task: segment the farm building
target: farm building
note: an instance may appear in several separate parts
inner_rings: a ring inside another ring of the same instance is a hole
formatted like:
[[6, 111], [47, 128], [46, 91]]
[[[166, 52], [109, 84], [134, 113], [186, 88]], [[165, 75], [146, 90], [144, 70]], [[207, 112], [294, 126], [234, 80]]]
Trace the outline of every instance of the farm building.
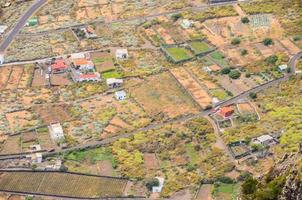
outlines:
[[116, 88], [122, 86], [123, 82], [123, 80], [122, 79], [110, 78], [106, 80], [107, 86], [110, 88]]
[[63, 129], [60, 123], [52, 123], [54, 124], [50, 124], [48, 127], [51, 138], [55, 141], [65, 140], [63, 139], [65, 139]]
[[284, 64], [279, 66], [278, 67], [279, 71], [284, 72], [288, 69], [288, 65]]
[[185, 20], [182, 20], [181, 25], [182, 28], [187, 29], [192, 27], [193, 26], [193, 22], [187, 19], [183, 19]]
[[4, 33], [8, 27], [4, 25], [0, 25], [0, 35], [4, 34]]
[[0, 52], [0, 64], [1, 66], [4, 62], [4, 54]]
[[220, 108], [218, 112], [221, 116], [225, 118], [229, 117], [234, 113], [234, 109], [230, 107], [222, 107], [224, 108]]
[[94, 69], [94, 63], [92, 61], [85, 59], [76, 59], [73, 61], [73, 65], [74, 65], [76, 69], [82, 70], [86, 70], [89, 71]]
[[220, 3], [235, 2], [238, 0], [236, 0], [209, 0], [207, 1], [211, 4]]
[[155, 178], [158, 179], [159, 183], [159, 185], [157, 186], [152, 187], [152, 192], [155, 193], [160, 193], [162, 191], [164, 184], [164, 178], [158, 177]]
[[116, 52], [116, 59], [127, 59], [129, 55], [128, 54], [128, 50], [126, 49], [117, 49]]
[[124, 91], [117, 91], [119, 92], [115, 92], [115, 96], [117, 100], [121, 101], [126, 99], [126, 92]]
[[268, 135], [261, 135], [263, 136], [258, 137], [254, 139], [253, 138], [253, 143], [258, 144], [260, 144], [264, 146], [271, 146], [276, 144], [276, 141], [272, 136]]
[[97, 82], [101, 80], [100, 75], [99, 73], [94, 73], [90, 74], [80, 74], [78, 78], [78, 82], [82, 82], [89, 81]]
[[61, 73], [65, 72], [68, 68], [68, 66], [65, 62], [64, 60], [60, 59], [61, 60], [56, 60], [54, 64], [51, 65], [52, 72], [55, 73]]

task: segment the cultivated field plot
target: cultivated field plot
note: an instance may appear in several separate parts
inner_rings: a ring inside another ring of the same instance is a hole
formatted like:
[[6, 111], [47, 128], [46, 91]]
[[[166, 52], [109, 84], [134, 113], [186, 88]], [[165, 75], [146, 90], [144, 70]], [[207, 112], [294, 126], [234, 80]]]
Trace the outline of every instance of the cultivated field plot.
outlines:
[[139, 85], [133, 88], [130, 88], [131, 94], [136, 100], [144, 109], [148, 113], [152, 116], [160, 115], [161, 113], [170, 118], [173, 118], [181, 115], [185, 113], [194, 113], [198, 111], [190, 97], [186, 95], [184, 91], [179, 87], [178, 87], [177, 83], [169, 73], [161, 73], [163, 74], [148, 77], [146, 81]]
[[33, 109], [39, 116], [43, 121], [46, 125], [48, 125], [55, 122], [59, 122], [62, 123], [70, 119], [71, 116], [70, 116], [68, 112], [69, 106], [64, 104], [60, 105], [42, 106], [37, 106], [33, 107]]
[[201, 107], [201, 108], [205, 109], [210, 107], [212, 104], [212, 99], [211, 97], [201, 84], [194, 79], [184, 68], [177, 68], [170, 70], [170, 71], [177, 80], [186, 90]]
[[195, 55], [199, 55], [204, 54], [212, 50], [213, 49], [210, 45], [203, 41], [194, 41], [189, 43], [190, 47], [193, 51]]
[[255, 113], [255, 110], [253, 106], [249, 103], [238, 103], [237, 106], [237, 108], [240, 114], [244, 115], [247, 114], [251, 114]]
[[147, 153], [145, 154], [144, 155], [144, 160], [145, 166], [147, 170], [158, 170], [160, 167], [159, 162], [155, 154]]
[[0, 89], [4, 89], [6, 86], [8, 79], [10, 76], [11, 70], [12, 70], [10, 66], [8, 67], [1, 67], [0, 70]]
[[94, 64], [95, 64], [96, 70], [96, 71], [101, 73], [113, 70], [115, 69], [114, 63], [113, 61], [113, 57], [111, 53], [107, 52], [93, 52], [95, 53], [91, 53], [91, 57]]
[[73, 83], [71, 79], [69, 78], [68, 77], [68, 73], [65, 73], [61, 74], [51, 74], [50, 81], [51, 85], [54, 86], [62, 86], [69, 85]]
[[20, 80], [22, 76], [24, 67], [22, 66], [13, 66], [8, 80], [7, 83], [6, 89], [16, 89], [18, 86]]
[[189, 59], [193, 58], [193, 56], [191, 52], [187, 49], [182, 47], [166, 47], [168, 48], [163, 48], [165, 53], [166, 53], [168, 57], [172, 59], [172, 61], [176, 63], [189, 60]]
[[8, 137], [8, 138], [4, 143], [3, 148], [1, 150], [0, 154], [10, 154], [19, 153], [21, 151], [20, 140], [21, 139], [20, 136], [10, 136], [12, 137]]
[[34, 114], [26, 110], [22, 110], [24, 111], [20, 111], [9, 113], [7, 113], [6, 116], [7, 120], [8, 120], [11, 131], [15, 132], [18, 131], [36, 126], [39, 124], [39, 120], [34, 116]]
[[229, 65], [228, 61], [225, 60], [225, 56], [220, 53], [221, 52], [216, 51], [214, 52], [209, 55], [212, 60], [218, 65], [222, 67], [230, 67], [230, 63]]
[[67, 196], [72, 197], [91, 198], [95, 198], [118, 197], [123, 196], [124, 190], [128, 180], [123, 179], [82, 175], [75, 174], [50, 172], [51, 173], [37, 172], [5, 172], [0, 174], [0, 190], [10, 191], [11, 192], [18, 192], [40, 194], [48, 195]]

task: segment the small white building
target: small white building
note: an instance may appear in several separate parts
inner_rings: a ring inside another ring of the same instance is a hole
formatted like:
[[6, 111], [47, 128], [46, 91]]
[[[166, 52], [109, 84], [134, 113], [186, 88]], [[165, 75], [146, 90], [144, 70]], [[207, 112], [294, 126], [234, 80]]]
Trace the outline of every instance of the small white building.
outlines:
[[107, 80], [106, 78], [106, 83], [109, 88], [117, 88], [122, 86], [123, 82], [123, 80], [121, 79], [112, 78], [108, 78]]
[[0, 53], [0, 65], [4, 64], [4, 54], [2, 53]]
[[116, 59], [127, 59], [129, 55], [128, 54], [128, 50], [126, 49], [117, 49], [116, 52]]
[[52, 139], [52, 140], [57, 141], [63, 140], [65, 139], [63, 129], [60, 123], [52, 123], [54, 124], [50, 124], [48, 127], [50, 135]]
[[284, 64], [279, 66], [278, 67], [279, 71], [284, 72], [288, 69], [288, 65]]
[[181, 23], [181, 27], [185, 29], [188, 29], [192, 27], [193, 26], [193, 22], [187, 19], [183, 19]]
[[0, 35], [4, 34], [5, 32], [8, 27], [9, 26], [1, 25], [0, 26]]
[[76, 68], [80, 68], [78, 69], [82, 71], [85, 70], [94, 70], [94, 66], [95, 67], [93, 62], [91, 60], [83, 59], [75, 59], [73, 62], [73, 63]]
[[158, 177], [155, 178], [158, 179], [159, 183], [159, 186], [156, 186], [152, 187], [152, 192], [155, 193], [160, 193], [162, 191], [164, 184], [164, 178]]
[[117, 91], [119, 92], [115, 92], [115, 96], [117, 100], [121, 101], [125, 100], [127, 95], [125, 91]]
[[260, 136], [254, 139], [253, 142], [254, 143], [256, 144], [260, 144], [264, 146], [271, 146], [276, 144], [276, 141], [272, 136], [268, 135], [263, 135], [261, 136]]

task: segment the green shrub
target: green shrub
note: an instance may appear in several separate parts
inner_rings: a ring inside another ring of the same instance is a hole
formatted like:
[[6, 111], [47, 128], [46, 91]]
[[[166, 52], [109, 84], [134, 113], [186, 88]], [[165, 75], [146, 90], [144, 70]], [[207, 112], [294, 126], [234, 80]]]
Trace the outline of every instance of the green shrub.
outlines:
[[146, 181], [145, 185], [149, 191], [152, 191], [152, 187], [160, 186], [159, 185], [159, 180], [155, 178], [153, 178], [146, 180]]
[[229, 74], [231, 71], [231, 69], [227, 67], [225, 68], [224, 68], [220, 71], [222, 75], [223, 74]]
[[174, 22], [181, 18], [182, 18], [182, 14], [180, 13], [176, 13], [178, 14], [173, 14], [171, 17], [171, 18]]
[[246, 49], [242, 49], [240, 53], [242, 57], [243, 56], [244, 56], [248, 54], [248, 51]]
[[269, 46], [273, 44], [273, 40], [270, 38], [266, 38], [263, 40], [263, 44], [266, 46]]
[[249, 95], [250, 98], [252, 99], [256, 99], [257, 98], [257, 94], [253, 92], [252, 91]]
[[234, 45], [239, 45], [241, 42], [240, 38], [234, 38], [233, 40], [232, 38], [231, 44]]
[[241, 74], [238, 70], [233, 70], [229, 73], [229, 77], [232, 79], [236, 79], [240, 78]]
[[243, 17], [242, 19], [241, 17], [241, 22], [245, 24], [249, 23], [250, 21], [248, 17]]

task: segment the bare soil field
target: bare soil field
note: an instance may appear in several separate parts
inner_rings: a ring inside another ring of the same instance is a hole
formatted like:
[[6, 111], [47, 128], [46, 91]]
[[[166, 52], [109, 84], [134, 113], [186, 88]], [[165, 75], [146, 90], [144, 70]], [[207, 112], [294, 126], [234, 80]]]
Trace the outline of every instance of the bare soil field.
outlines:
[[181, 115], [184, 113], [192, 113], [198, 112], [193, 102], [190, 97], [185, 94], [180, 87], [178, 87], [177, 83], [169, 73], [161, 73], [163, 74], [148, 77], [146, 81], [140, 85], [135, 87], [131, 88], [130, 89], [131, 94], [136, 100], [144, 109], [149, 115], [154, 116], [161, 114], [161, 113], [165, 115], [170, 118], [173, 118]]
[[36, 69], [34, 72], [34, 77], [32, 82], [32, 86], [35, 87], [45, 86], [47, 83], [46, 79], [45, 78], [45, 74], [43, 71], [42, 73], [40, 69]]
[[19, 131], [27, 128], [32, 127], [38, 124], [38, 120], [34, 119], [34, 117], [32, 113], [28, 111], [24, 110], [25, 111], [19, 111], [11, 113], [7, 113], [6, 116], [7, 120], [8, 120], [11, 131], [16, 132], [14, 131]]
[[114, 174], [114, 170], [110, 161], [106, 160], [102, 161], [100, 161], [96, 164], [98, 169], [98, 174], [104, 176], [113, 176]]
[[50, 80], [51, 84], [54, 86], [63, 86], [72, 84], [72, 81], [67, 77], [67, 73], [63, 73], [65, 74], [52, 74]]
[[8, 137], [8, 138], [5, 142], [3, 146], [3, 148], [0, 153], [1, 154], [10, 154], [19, 153], [21, 151], [20, 140], [20, 136], [10, 136], [12, 137]]
[[10, 75], [9, 79], [7, 83], [6, 89], [16, 89], [18, 86], [20, 81], [23, 74], [24, 67], [22, 66], [14, 66], [13, 68], [12, 66], [12, 71]]
[[213, 186], [214, 185], [208, 184], [203, 184], [198, 192], [196, 199], [197, 200], [213, 200], [211, 192], [212, 192]]
[[11, 66], [7, 67], [1, 67], [0, 70], [0, 89], [4, 89], [6, 86], [8, 80], [10, 76], [10, 74], [12, 70]]
[[148, 153], [150, 154], [144, 154], [144, 160], [145, 166], [147, 170], [158, 170], [160, 166], [155, 154]]
[[197, 82], [195, 80], [184, 68], [177, 68], [170, 70], [170, 71], [173, 75], [179, 82], [192, 96], [197, 103], [204, 109], [205, 109], [210, 106], [211, 106], [212, 102], [212, 98], [211, 97], [203, 87]]
[[48, 125], [52, 123], [57, 122], [63, 123], [65, 121], [69, 120], [71, 117], [68, 112], [69, 106], [64, 104], [60, 105], [42, 106], [37, 106], [33, 107], [34, 112], [38, 114], [45, 124]]
[[241, 114], [250, 113], [255, 113], [255, 109], [253, 107], [250, 103], [240, 103], [238, 104], [237, 105], [238, 110]]

